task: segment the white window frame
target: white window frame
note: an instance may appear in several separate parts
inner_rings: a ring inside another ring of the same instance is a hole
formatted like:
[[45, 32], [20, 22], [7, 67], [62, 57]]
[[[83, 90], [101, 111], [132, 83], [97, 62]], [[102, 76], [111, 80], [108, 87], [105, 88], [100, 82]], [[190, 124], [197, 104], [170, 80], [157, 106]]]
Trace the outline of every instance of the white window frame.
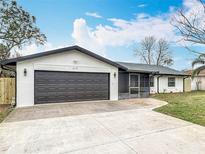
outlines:
[[[176, 85], [176, 77], [168, 77], [168, 87], [175, 87]], [[175, 84], [170, 86], [169, 83], [170, 83], [169, 79], [172, 78], [175, 80], [170, 82], [172, 83], [173, 82]]]

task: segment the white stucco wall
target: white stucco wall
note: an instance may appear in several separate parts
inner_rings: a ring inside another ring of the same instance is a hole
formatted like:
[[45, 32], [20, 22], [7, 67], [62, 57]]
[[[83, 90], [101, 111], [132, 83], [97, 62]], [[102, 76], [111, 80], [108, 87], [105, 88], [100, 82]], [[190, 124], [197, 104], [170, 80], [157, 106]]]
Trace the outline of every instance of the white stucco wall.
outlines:
[[[24, 61], [20, 62], [17, 63], [17, 107], [30, 106], [34, 105], [34, 71], [37, 70], [61, 71], [84, 72], [99, 72], [110, 73], [110, 100], [118, 100], [118, 68], [89, 56], [78, 51], [72, 51], [67, 52], [51, 55]], [[27, 75], [25, 77], [24, 74], [24, 69], [28, 70], [27, 71]], [[116, 77], [114, 77], [114, 73], [116, 73]]]
[[150, 93], [152, 94], [157, 93], [157, 77], [155, 75], [154, 80], [154, 87], [150, 87]]
[[[203, 76], [199, 77], [195, 77], [194, 79], [192, 79], [191, 85], [191, 89], [194, 90], [205, 90], [205, 77]], [[197, 82], [198, 84], [198, 89], [197, 86]]]
[[[159, 79], [159, 93], [168, 93], [172, 92], [174, 93], [179, 92], [183, 92], [183, 77], [179, 76], [175, 76], [175, 87], [168, 87], [168, 77], [170, 76], [161, 76]], [[150, 93], [152, 94], [157, 93], [157, 76], [155, 76], [154, 79], [154, 87], [150, 87]]]

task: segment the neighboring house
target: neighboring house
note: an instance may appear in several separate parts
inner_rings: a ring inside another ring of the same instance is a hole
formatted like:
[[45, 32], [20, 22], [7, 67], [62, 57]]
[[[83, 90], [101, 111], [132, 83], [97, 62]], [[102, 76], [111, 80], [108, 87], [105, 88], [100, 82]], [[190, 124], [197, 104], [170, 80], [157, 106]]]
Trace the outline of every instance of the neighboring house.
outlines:
[[17, 107], [30, 106], [36, 104], [69, 102], [80, 101], [103, 100], [115, 100], [136, 97], [148, 97], [150, 93], [173, 92], [183, 92], [184, 83], [183, 83], [186, 76], [184, 73], [166, 67], [150, 65], [116, 62], [109, 60], [78, 46], [72, 46], [70, 47], [44, 52], [22, 57], [6, 60], [1, 62], [1, 67], [4, 67], [16, 70], [16, 101]]
[[[191, 89], [194, 90], [205, 90], [205, 70], [202, 71], [196, 76], [191, 80]], [[192, 70], [187, 70], [189, 71], [185, 71], [185, 72], [187, 75], [191, 75], [192, 74]]]

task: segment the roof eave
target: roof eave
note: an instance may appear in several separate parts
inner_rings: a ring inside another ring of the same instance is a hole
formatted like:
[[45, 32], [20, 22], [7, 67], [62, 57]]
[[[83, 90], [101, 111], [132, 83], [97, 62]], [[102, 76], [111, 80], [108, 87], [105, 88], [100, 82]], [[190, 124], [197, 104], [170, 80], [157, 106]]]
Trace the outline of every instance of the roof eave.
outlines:
[[58, 49], [53, 50], [39, 53], [31, 55], [15, 58], [10, 59], [6, 60], [0, 62], [1, 65], [7, 65], [11, 63], [12, 63], [16, 64], [17, 62], [33, 59], [41, 57], [50, 55], [55, 54], [62, 53], [68, 51], [76, 50], [88, 55], [102, 61], [118, 68], [120, 68], [126, 70], [127, 70], [127, 68], [121, 65], [110, 60], [96, 54], [88, 50], [78, 46], [71, 46], [69, 47]]
[[159, 74], [159, 72], [155, 71], [151, 71], [137, 70], [132, 70], [128, 69], [127, 72], [132, 73], [132, 72], [135, 73], [142, 73], [155, 74]]
[[160, 75], [173, 76], [188, 76], [190, 75], [182, 74], [169, 74], [163, 73], [159, 73]]
[[190, 75], [182, 74], [171, 74], [165, 73], [161, 73], [158, 71], [150, 71], [136, 70], [129, 70], [128, 68], [127, 72], [132, 73], [132, 72], [135, 73], [147, 73], [151, 74], [160, 75], [173, 76], [188, 76]]

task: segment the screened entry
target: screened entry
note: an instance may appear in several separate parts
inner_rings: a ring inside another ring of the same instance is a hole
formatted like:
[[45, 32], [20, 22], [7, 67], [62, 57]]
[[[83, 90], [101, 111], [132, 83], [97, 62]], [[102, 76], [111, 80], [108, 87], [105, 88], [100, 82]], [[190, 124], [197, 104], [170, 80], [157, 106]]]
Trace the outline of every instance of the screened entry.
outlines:
[[119, 99], [134, 98], [139, 98], [148, 97], [150, 92], [149, 74], [136, 73], [120, 72], [119, 75]]

